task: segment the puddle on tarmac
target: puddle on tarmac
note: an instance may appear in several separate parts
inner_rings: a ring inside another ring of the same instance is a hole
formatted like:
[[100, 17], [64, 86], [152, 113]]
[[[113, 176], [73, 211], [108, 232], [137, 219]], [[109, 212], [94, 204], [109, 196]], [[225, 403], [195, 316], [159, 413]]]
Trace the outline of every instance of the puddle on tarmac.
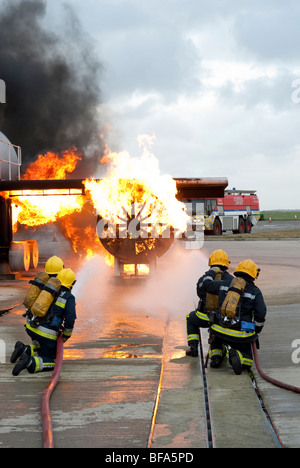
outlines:
[[113, 345], [108, 348], [107, 347], [103, 348], [93, 348], [81, 349], [77, 347], [75, 348], [64, 348], [64, 360], [87, 359], [97, 359], [101, 358], [120, 359], [161, 359], [162, 355], [159, 353], [157, 353], [153, 347], [145, 345], [137, 345], [130, 343], [132, 344], [123, 344]]

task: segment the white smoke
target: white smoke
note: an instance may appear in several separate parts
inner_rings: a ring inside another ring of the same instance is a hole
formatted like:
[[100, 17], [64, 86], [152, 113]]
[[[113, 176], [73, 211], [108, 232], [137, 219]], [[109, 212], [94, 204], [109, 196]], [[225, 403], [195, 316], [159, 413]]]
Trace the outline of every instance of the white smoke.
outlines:
[[76, 282], [72, 290], [74, 296], [76, 301], [76, 314], [77, 316], [74, 333], [72, 337], [72, 343], [76, 341], [84, 342], [97, 339], [101, 336], [106, 314], [105, 306], [105, 302], [108, 296], [108, 285], [112, 275], [112, 270], [105, 262], [104, 256], [96, 255], [93, 257], [84, 261], [76, 274]]
[[159, 261], [156, 274], [146, 280], [144, 287], [139, 290], [133, 297], [128, 298], [127, 305], [131, 308], [141, 308], [141, 304], [144, 311], [150, 316], [157, 316], [165, 313], [171, 318], [177, 319], [183, 317], [197, 306], [198, 302], [198, 298], [196, 292], [196, 285], [199, 278], [207, 270], [208, 260], [204, 252], [202, 251], [185, 250], [181, 248], [174, 247]]
[[111, 269], [105, 262], [104, 256], [96, 255], [84, 261], [76, 276], [76, 282], [72, 291], [78, 302], [87, 301], [89, 305], [93, 304], [94, 300], [99, 301], [99, 300], [103, 294], [103, 289], [105, 289], [105, 284], [111, 276]]

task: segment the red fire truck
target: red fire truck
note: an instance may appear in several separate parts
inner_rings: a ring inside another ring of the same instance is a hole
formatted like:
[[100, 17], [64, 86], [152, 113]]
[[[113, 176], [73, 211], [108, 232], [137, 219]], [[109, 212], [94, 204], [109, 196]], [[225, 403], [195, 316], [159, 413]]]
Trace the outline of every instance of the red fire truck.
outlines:
[[260, 216], [259, 201], [255, 191], [251, 190], [240, 190], [235, 189], [231, 190], [225, 190], [224, 198], [208, 199], [204, 199], [204, 217], [205, 233], [208, 234], [221, 235], [222, 232], [231, 231], [234, 233], [250, 233], [253, 226], [257, 224]]

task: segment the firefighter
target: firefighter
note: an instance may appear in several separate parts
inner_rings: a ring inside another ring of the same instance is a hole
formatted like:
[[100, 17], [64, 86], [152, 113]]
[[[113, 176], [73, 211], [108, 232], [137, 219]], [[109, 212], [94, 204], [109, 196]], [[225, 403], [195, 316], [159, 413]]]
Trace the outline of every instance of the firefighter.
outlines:
[[27, 368], [29, 373], [33, 373], [46, 371], [54, 369], [56, 356], [57, 340], [58, 335], [62, 330], [64, 342], [71, 337], [76, 318], [75, 297], [71, 292], [72, 288], [76, 281], [76, 277], [73, 271], [70, 269], [62, 269], [57, 275], [57, 279], [59, 279], [61, 284], [61, 288], [58, 296], [55, 302], [37, 327], [33, 327], [29, 317], [26, 324], [26, 331], [32, 340], [32, 345], [16, 346], [15, 350], [11, 358], [11, 362], [14, 363], [19, 359], [12, 372], [15, 377], [23, 370]]
[[186, 351], [186, 355], [195, 357], [198, 356], [198, 344], [200, 339], [199, 332], [199, 328], [208, 328], [210, 327], [214, 312], [218, 309], [218, 296], [220, 288], [228, 288], [229, 285], [233, 277], [227, 272], [230, 262], [227, 254], [224, 250], [216, 250], [211, 253], [208, 264], [211, 268], [197, 281], [197, 294], [199, 298], [198, 309], [189, 313], [186, 318], [187, 334], [187, 339], [190, 349]]
[[[211, 332], [214, 336], [211, 353], [221, 353], [222, 346], [229, 346], [229, 362], [232, 367], [235, 374], [240, 375], [244, 369], [250, 369], [253, 364], [252, 343], [258, 339], [258, 335], [262, 330], [265, 320], [267, 311], [263, 296], [261, 291], [254, 283], [259, 274], [259, 268], [252, 260], [248, 259], [239, 263], [234, 273], [235, 277], [245, 279], [245, 285], [240, 297], [240, 301], [237, 307], [236, 315], [232, 318], [225, 317], [218, 311], [218, 321], [211, 326]], [[228, 292], [220, 288], [219, 295], [219, 303], [223, 305], [226, 295], [230, 295], [231, 287]]]
[[[51, 256], [47, 261], [45, 265], [45, 269], [46, 277], [56, 277], [59, 272], [64, 268], [64, 264], [62, 259], [56, 256]], [[17, 341], [15, 345], [14, 350], [11, 356], [10, 361], [11, 363], [15, 363], [17, 359], [21, 356], [25, 348], [25, 344], [19, 341]], [[26, 313], [22, 316], [32, 319], [32, 314], [29, 308], [26, 308]], [[33, 348], [39, 348], [39, 343], [32, 343]], [[30, 281], [30, 283], [35, 284], [35, 281]], [[30, 306], [25, 306], [28, 307]]]

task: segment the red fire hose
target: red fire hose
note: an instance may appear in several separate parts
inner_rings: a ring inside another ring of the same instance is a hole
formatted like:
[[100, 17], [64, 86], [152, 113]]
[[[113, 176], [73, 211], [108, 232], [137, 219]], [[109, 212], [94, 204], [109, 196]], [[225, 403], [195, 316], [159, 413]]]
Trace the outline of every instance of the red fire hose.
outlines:
[[48, 385], [44, 391], [42, 395], [41, 402], [41, 410], [43, 430], [43, 448], [54, 448], [54, 444], [53, 437], [51, 417], [50, 412], [50, 408], [49, 404], [51, 395], [59, 379], [60, 374], [62, 366], [63, 358], [63, 338], [61, 334], [59, 334], [57, 342], [57, 351], [56, 356], [55, 367], [50, 381]]
[[269, 382], [274, 385], [282, 388], [296, 393], [300, 393], [300, 388], [281, 382], [266, 375], [261, 368], [258, 357], [257, 347], [255, 342], [253, 342], [252, 345], [254, 359], [257, 370], [263, 379]]

